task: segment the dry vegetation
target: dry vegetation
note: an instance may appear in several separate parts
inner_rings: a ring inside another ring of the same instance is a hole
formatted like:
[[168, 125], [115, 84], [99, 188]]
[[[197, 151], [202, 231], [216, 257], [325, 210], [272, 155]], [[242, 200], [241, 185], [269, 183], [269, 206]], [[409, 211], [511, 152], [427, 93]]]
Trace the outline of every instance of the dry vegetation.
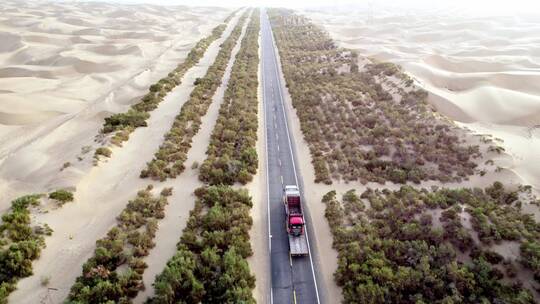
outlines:
[[211, 184], [231, 184], [238, 182], [244, 184], [250, 181], [257, 170], [258, 158], [255, 146], [257, 139], [257, 119], [258, 101], [257, 97], [258, 83], [258, 66], [259, 62], [258, 47], [258, 40], [260, 25], [258, 10], [252, 15], [251, 20], [241, 44], [241, 48], [236, 56], [229, 81], [207, 152], [208, 157], [200, 167], [200, 179]]
[[222, 45], [214, 63], [209, 68], [205, 76], [196, 80], [195, 87], [190, 95], [189, 100], [183, 105], [179, 114], [175, 119], [170, 131], [166, 134], [164, 142], [155, 154], [154, 159], [147, 164], [147, 168], [141, 172], [141, 177], [149, 177], [163, 181], [167, 178], [173, 178], [183, 172], [185, 168], [184, 163], [187, 158], [187, 153], [191, 146], [192, 139], [199, 130], [201, 125], [201, 119], [206, 113], [212, 101], [212, 97], [221, 83], [225, 71], [233, 49], [237, 41], [241, 34], [243, 25], [247, 17], [248, 12], [245, 12], [234, 29], [231, 34]]
[[[348, 192], [339, 203], [333, 190], [322, 199], [326, 206], [326, 216], [334, 236], [334, 248], [339, 252], [339, 265], [335, 275], [336, 282], [343, 288], [344, 303], [535, 303], [532, 292], [522, 286], [527, 283], [529, 288], [538, 288], [540, 281], [540, 226], [531, 215], [522, 215], [521, 204], [531, 198], [528, 188], [522, 188], [517, 191], [506, 190], [501, 183], [497, 182], [485, 189], [447, 189], [417, 190], [409, 186], [402, 187], [399, 191], [375, 190], [368, 189], [359, 197], [352, 191]], [[502, 245], [518, 241], [521, 245], [521, 257], [503, 256], [491, 245]], [[534, 276], [536, 282], [528, 282], [527, 278]], [[371, 207], [366, 210], [365, 203]]]
[[474, 173], [475, 159], [481, 156], [479, 147], [466, 145], [448, 121], [439, 118], [426, 103], [427, 92], [414, 87], [411, 79], [392, 63], [372, 63], [360, 66], [357, 53], [337, 47], [327, 34], [315, 26], [307, 19], [286, 10], [268, 10], [280, 56], [286, 83], [299, 118], [304, 136], [309, 145], [316, 174], [316, 182], [332, 183], [332, 179], [342, 179], [346, 181], [374, 182], [417, 183], [423, 180], [459, 181]]
[[142, 280], [142, 276], [147, 266], [143, 259], [155, 245], [153, 239], [158, 228], [158, 220], [164, 218], [164, 208], [167, 203], [167, 197], [172, 193], [171, 188], [165, 188], [157, 198], [151, 194], [152, 187], [148, 186], [145, 190], [138, 191], [136, 198], [131, 201], [117, 218], [118, 224], [110, 230], [106, 237], [97, 241], [94, 256], [83, 265], [83, 274], [77, 278], [76, 283], [72, 286], [67, 303], [127, 303], [136, 296], [139, 291], [145, 288]]

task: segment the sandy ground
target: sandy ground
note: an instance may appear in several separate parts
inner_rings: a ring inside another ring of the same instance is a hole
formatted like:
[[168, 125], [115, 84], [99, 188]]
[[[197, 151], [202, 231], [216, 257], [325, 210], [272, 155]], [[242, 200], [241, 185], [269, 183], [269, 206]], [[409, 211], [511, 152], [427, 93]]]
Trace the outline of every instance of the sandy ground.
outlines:
[[[122, 148], [116, 148], [111, 159], [90, 170], [77, 185], [74, 202], [54, 212], [34, 215], [34, 221], [48, 223], [55, 233], [46, 239], [47, 248], [42, 252], [42, 256], [33, 265], [34, 275], [20, 281], [17, 290], [10, 297], [11, 303], [38, 303], [47, 296], [47, 290], [40, 285], [40, 278], [47, 276], [51, 277], [49, 286], [58, 290], [49, 292], [50, 302], [59, 303], [65, 298], [76, 277], [80, 274], [82, 265], [91, 255], [95, 247], [95, 241], [103, 236], [116, 223], [115, 218], [126, 205], [129, 199], [133, 198], [137, 190], [142, 188], [151, 181], [138, 178], [139, 174], [161, 143], [163, 134], [169, 129], [177, 113], [193, 89], [193, 83], [196, 78], [204, 76], [209, 66], [214, 60], [224, 39], [223, 37], [211, 44], [201, 62], [185, 74], [182, 84], [169, 93], [157, 109], [153, 111], [146, 128], [138, 128]], [[189, 197], [197, 184], [195, 175], [188, 171], [184, 180], [191, 182], [190, 187], [175, 187], [171, 203], [178, 207], [178, 199]], [[224, 37], [228, 36], [237, 19], [227, 27]], [[181, 228], [175, 231], [173, 245], [177, 240]], [[157, 240], [160, 246], [165, 240], [161, 234]], [[178, 181], [171, 181], [169, 185], [176, 185]], [[205, 143], [199, 139], [200, 145]], [[185, 215], [190, 211], [186, 208]], [[150, 271], [156, 271], [153, 267]]]
[[517, 14], [505, 16], [473, 13], [457, 8], [451, 11], [437, 10], [402, 10], [375, 4], [369, 16], [370, 9], [322, 10], [303, 11], [306, 15], [325, 28], [339, 45], [357, 50], [361, 55], [400, 64], [420, 85], [430, 92], [430, 102], [443, 114], [477, 134], [490, 134], [505, 140], [501, 144], [512, 158], [505, 160], [501, 166], [513, 172], [519, 182], [532, 185], [537, 193], [540, 189], [540, 155], [534, 152], [540, 150], [540, 132], [529, 128], [540, 124], [540, 20], [539, 12], [529, 12], [529, 15]]
[[[259, 104], [258, 113], [257, 145], [258, 165], [258, 170], [252, 182], [247, 185], [249, 191], [253, 200], [253, 206], [251, 210], [251, 216], [253, 220], [253, 226], [250, 232], [251, 243], [253, 251], [253, 256], [248, 259], [251, 271], [256, 276], [256, 287], [254, 291], [254, 297], [258, 303], [270, 303], [270, 272], [271, 274], [269, 247], [269, 232], [268, 221], [267, 198], [268, 189], [267, 186], [267, 168], [266, 143], [264, 113], [264, 107], [262, 95], [262, 61], [260, 61], [258, 75], [259, 82], [258, 95]], [[259, 58], [262, 58], [261, 48], [259, 48]], [[261, 38], [259, 35], [259, 47], [261, 44]]]
[[[60, 187], [73, 187], [92, 167], [92, 153], [81, 155], [81, 147], [86, 146], [95, 146], [94, 137], [102, 124], [103, 118], [113, 112], [124, 111], [148, 90], [148, 86], [164, 76], [183, 60], [196, 41], [205, 36], [230, 13], [231, 9], [172, 7], [163, 7], [151, 5], [123, 5], [119, 4], [33, 1], [18, 1], [6, 0], [0, 4], [0, 106], [0, 213], [7, 208], [11, 199], [21, 194], [31, 192], [41, 192]], [[65, 162], [70, 162], [71, 166], [60, 173], [60, 169]]]
[[[191, 166], [195, 161], [201, 164], [206, 158], [206, 150], [209, 144], [212, 131], [219, 114], [219, 109], [223, 100], [224, 94], [227, 87], [235, 57], [240, 48], [240, 43], [245, 33], [249, 19], [245, 23], [238, 41], [232, 52], [231, 58], [227, 66], [222, 83], [213, 97], [213, 101], [209, 108], [207, 113], [202, 119], [202, 123], [200, 131], [195, 135], [192, 142], [192, 146], [187, 155], [186, 166], [186, 171], [176, 178], [164, 183], [168, 186], [174, 187], [173, 195], [169, 198], [169, 203], [165, 209], [165, 218], [160, 221], [158, 230], [155, 239], [156, 247], [152, 249], [149, 256], [145, 258], [148, 267], [143, 276], [143, 281], [146, 287], [145, 291], [139, 293], [133, 303], [143, 303], [149, 297], [153, 296], [154, 290], [152, 284], [155, 280], [155, 276], [162, 272], [167, 262], [176, 252], [176, 245], [180, 238], [181, 233], [185, 227], [189, 216], [189, 212], [193, 209], [195, 202], [195, 197], [193, 193], [195, 189], [204, 185], [198, 178], [198, 169], [192, 169]], [[238, 17], [244, 12], [242, 11], [236, 16]], [[237, 19], [233, 19], [235, 25]]]

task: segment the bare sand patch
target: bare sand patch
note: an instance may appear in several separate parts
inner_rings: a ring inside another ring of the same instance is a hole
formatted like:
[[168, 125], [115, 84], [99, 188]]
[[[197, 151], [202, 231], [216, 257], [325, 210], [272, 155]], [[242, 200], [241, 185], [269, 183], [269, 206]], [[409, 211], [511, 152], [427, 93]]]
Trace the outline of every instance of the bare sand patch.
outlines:
[[[268, 231], [267, 196], [268, 192], [267, 185], [267, 164], [265, 126], [264, 115], [264, 106], [262, 92], [262, 59], [259, 63], [258, 78], [259, 79], [258, 96], [259, 103], [258, 114], [257, 144], [256, 146], [258, 158], [258, 169], [257, 173], [247, 187], [252, 197], [253, 205], [251, 209], [251, 216], [253, 220], [253, 225], [250, 232], [250, 236], [253, 252], [253, 256], [249, 257], [248, 261], [251, 271], [256, 279], [256, 286], [254, 292], [254, 297], [258, 303], [270, 303], [269, 293], [271, 284], [269, 275], [271, 271], [270, 262]], [[259, 47], [259, 59], [262, 58], [262, 49]], [[261, 45], [261, 36], [259, 36], [259, 46]]]

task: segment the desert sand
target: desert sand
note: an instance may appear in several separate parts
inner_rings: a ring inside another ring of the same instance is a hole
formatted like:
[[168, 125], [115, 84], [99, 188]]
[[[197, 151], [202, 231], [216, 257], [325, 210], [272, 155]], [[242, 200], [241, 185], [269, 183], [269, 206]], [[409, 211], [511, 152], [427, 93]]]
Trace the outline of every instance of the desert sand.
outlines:
[[[205, 36], [230, 13], [232, 9], [204, 8], [190, 8], [179, 6], [129, 5], [98, 3], [55, 2], [39, 1], [15, 1], [7, 0], [0, 4], [0, 92], [0, 212], [7, 208], [11, 199], [23, 193], [42, 192], [60, 187], [75, 187], [77, 183], [92, 167], [92, 153], [84, 154], [85, 146], [95, 147], [94, 137], [98, 132], [104, 117], [111, 113], [124, 111], [148, 90], [148, 86], [164, 76], [176, 66], [199, 39]], [[71, 165], [60, 173], [60, 168], [68, 161]], [[156, 134], [156, 138], [161, 139], [162, 134]]]
[[[140, 171], [152, 157], [181, 107], [188, 98], [196, 78], [202, 77], [213, 62], [219, 50], [219, 46], [230, 33], [239, 18], [235, 17], [229, 25], [222, 38], [211, 44], [201, 61], [184, 76], [182, 84], [171, 91], [157, 109], [153, 111], [146, 128], [137, 129], [123, 147], [117, 147], [111, 158], [95, 167], [82, 168], [71, 167], [61, 172], [55, 167], [48, 168], [51, 162], [64, 162], [70, 155], [66, 153], [55, 152], [47, 149], [47, 144], [63, 145], [67, 151], [71, 146], [74, 150], [81, 150], [74, 145], [79, 141], [87, 140], [91, 143], [103, 114], [98, 109], [110, 106], [122, 109], [112, 97], [102, 100], [77, 112], [58, 118], [66, 121], [55, 128], [50, 129], [39, 138], [29, 139], [30, 143], [21, 147], [17, 152], [9, 154], [7, 161], [2, 164], [2, 174], [7, 173], [14, 174], [25, 171], [28, 176], [36, 177], [34, 171], [43, 174], [50, 171], [55, 173], [47, 176], [49, 183], [54, 185], [64, 183], [77, 189], [75, 193], [75, 202], [48, 213], [38, 213], [33, 216], [33, 221], [48, 223], [54, 231], [51, 237], [46, 238], [47, 248], [43, 250], [42, 255], [34, 264], [34, 275], [21, 280], [18, 285], [18, 290], [11, 294], [10, 303], [39, 303], [43, 298], [56, 303], [63, 301], [75, 279], [81, 272], [81, 266], [91, 255], [95, 246], [95, 241], [103, 236], [115, 223], [115, 218], [126, 205], [129, 199], [133, 198], [136, 192], [152, 181], [138, 178]], [[193, 189], [198, 185], [196, 175], [191, 172], [185, 172], [185, 183], [180, 187], [174, 187], [174, 196], [170, 198], [170, 204], [175, 207], [181, 206], [182, 217], [176, 218], [179, 222], [173, 222], [174, 234], [159, 237], [155, 240], [159, 246], [174, 239], [173, 246], [181, 233], [181, 225], [187, 217]], [[155, 60], [165, 70], [161, 74], [154, 70], [145, 72], [144, 85], [140, 83], [142, 93], [146, 90], [151, 81], [167, 73], [166, 66], [172, 68], [186, 54], [186, 50], [174, 48], [172, 53]], [[42, 277], [50, 277], [49, 287], [58, 289], [50, 292], [39, 283]], [[48, 183], [40, 183], [26, 188], [25, 192], [40, 191]], [[32, 182], [24, 179], [9, 178], [21, 187], [15, 190], [25, 189], [23, 186]], [[199, 153], [207, 147], [203, 140], [198, 140], [193, 146]], [[209, 24], [214, 26], [225, 18], [227, 10], [213, 22], [205, 20], [205, 27]], [[166, 183], [159, 183], [156, 188], [177, 185], [178, 181], [173, 180]], [[168, 228], [178, 213], [170, 213], [165, 223]], [[71, 139], [66, 144], [57, 137], [67, 130], [73, 133], [64, 134], [62, 138]], [[131, 88], [133, 79], [122, 84]], [[77, 170], [70, 178], [65, 172]], [[159, 270], [150, 267], [149, 271], [156, 274]], [[35, 160], [43, 162], [34, 167]], [[194, 41], [201, 38], [193, 34]], [[79, 136], [81, 137], [69, 138], [65, 135]], [[136, 95], [137, 90], [130, 89]]]
[[[262, 87], [262, 60], [259, 63], [258, 77], [259, 85], [257, 94], [259, 103], [258, 114], [257, 144], [256, 146], [258, 158], [258, 168], [257, 173], [247, 187], [253, 201], [253, 206], [251, 210], [251, 216], [253, 220], [253, 225], [250, 234], [251, 244], [253, 251], [253, 255], [247, 259], [252, 273], [256, 279], [256, 285], [253, 294], [257, 303], [270, 303], [271, 299], [269, 292], [271, 288], [271, 279], [269, 274], [271, 273], [269, 246], [269, 233], [267, 207], [268, 188], [267, 187], [267, 167], [265, 120]], [[262, 58], [262, 49], [259, 47], [259, 59]], [[261, 36], [259, 36], [259, 46], [261, 45]]]
[[372, 8], [340, 10], [311, 10], [302, 12], [325, 28], [336, 42], [341, 46], [357, 50], [359, 54], [379, 60], [397, 63], [425, 89], [431, 94], [429, 100], [439, 112], [454, 120], [456, 124], [477, 134], [489, 134], [504, 141], [497, 143], [505, 148], [510, 157], [497, 164], [513, 173], [515, 182], [532, 185], [538, 194], [540, 187], [540, 156], [536, 152], [540, 147], [540, 132], [530, 128], [540, 123], [540, 12], [530, 12], [530, 15], [516, 14], [507, 16], [472, 13], [463, 8], [455, 8], [451, 11], [431, 9], [421, 10], [407, 10], [375, 4]]

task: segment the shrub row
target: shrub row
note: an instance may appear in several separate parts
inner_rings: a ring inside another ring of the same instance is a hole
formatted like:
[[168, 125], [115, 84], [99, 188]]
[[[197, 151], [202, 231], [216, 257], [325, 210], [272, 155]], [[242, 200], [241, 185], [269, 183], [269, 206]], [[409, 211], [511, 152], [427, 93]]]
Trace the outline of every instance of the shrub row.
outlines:
[[287, 87], [301, 124], [302, 131], [309, 146], [316, 175], [316, 182], [332, 183], [332, 179], [341, 179], [347, 181], [373, 182], [418, 183], [424, 180], [459, 181], [475, 173], [476, 163], [475, 159], [481, 156], [479, 147], [466, 145], [450, 123], [436, 115], [426, 102], [427, 92], [414, 87], [409, 77], [403, 73], [399, 67], [390, 63], [373, 63], [358, 67], [358, 54], [350, 50], [336, 47], [329, 35], [312, 24], [307, 18], [296, 15], [291, 11], [272, 9], [269, 14], [280, 56]]
[[[140, 101], [132, 106], [127, 112], [114, 114], [106, 118], [100, 133], [106, 134], [115, 132], [111, 140], [112, 144], [120, 145], [129, 139], [129, 135], [137, 128], [147, 126], [146, 120], [150, 117], [150, 112], [157, 108], [158, 104], [163, 100], [167, 93], [180, 84], [183, 76], [190, 68], [197, 64], [204, 54], [211, 43], [220, 38], [226, 28], [226, 24], [220, 24], [213, 29], [210, 35], [198, 41], [188, 54], [185, 60], [166, 76], [150, 86], [149, 91]], [[231, 16], [235, 14], [234, 11]]]
[[172, 192], [172, 188], [165, 188], [158, 197], [151, 195], [152, 186], [148, 186], [145, 190], [138, 191], [136, 198], [131, 201], [117, 218], [117, 225], [110, 230], [105, 238], [96, 241], [96, 248], [93, 255], [83, 266], [82, 275], [77, 278], [68, 296], [67, 303], [129, 303], [131, 298], [135, 297], [139, 291], [145, 288], [142, 280], [142, 276], [147, 266], [143, 259], [155, 245], [153, 239], [158, 228], [158, 220], [164, 218], [164, 208], [167, 203], [167, 198]]
[[[397, 191], [367, 189], [361, 196], [372, 206], [367, 212], [358, 207], [357, 198], [349, 193], [340, 203], [334, 190], [326, 194], [322, 200], [326, 205], [325, 215], [330, 225], [334, 240], [333, 246], [338, 252], [338, 268], [334, 275], [337, 283], [343, 287], [344, 303], [535, 303], [533, 295], [515, 276], [515, 261], [505, 259], [499, 254], [476, 244], [462, 224], [460, 218], [462, 207], [471, 208], [488, 205], [492, 207], [491, 211], [510, 208], [519, 209], [517, 201], [510, 202], [500, 198], [514, 195], [497, 184], [485, 189], [450, 189], [419, 190], [406, 186]], [[511, 224], [519, 231], [522, 241], [522, 261], [528, 260], [531, 265], [523, 264], [533, 271], [537, 271], [540, 249], [538, 245], [540, 225], [528, 219], [524, 222]], [[431, 209], [443, 209], [441, 216], [442, 228], [434, 227]], [[469, 253], [468, 257], [458, 256], [457, 250]], [[498, 189], [498, 195], [493, 195], [493, 189]], [[506, 270], [506, 278], [501, 269]]]
[[195, 87], [190, 95], [189, 99], [182, 107], [180, 113], [176, 117], [171, 129], [165, 136], [164, 142], [154, 156], [153, 160], [148, 163], [146, 168], [141, 173], [141, 177], [149, 177], [163, 181], [167, 178], [173, 178], [183, 172], [185, 168], [184, 163], [187, 158], [187, 152], [191, 147], [192, 139], [199, 130], [201, 125], [201, 119], [206, 113], [212, 101], [213, 95], [221, 83], [233, 49], [237, 41], [241, 34], [243, 25], [247, 16], [247, 12], [245, 12], [231, 34], [222, 45], [214, 63], [210, 66], [206, 74], [203, 78], [198, 78], [195, 82]]
[[208, 157], [201, 166], [199, 178], [203, 181], [212, 184], [231, 184], [238, 182], [244, 184], [251, 180], [257, 169], [258, 163], [258, 158], [255, 146], [257, 138], [258, 119], [257, 115], [258, 107], [258, 68], [259, 64], [258, 45], [258, 40], [260, 25], [259, 15], [258, 11], [253, 13], [251, 19], [241, 43], [241, 48], [236, 56], [235, 60], [216, 124], [212, 133], [210, 142], [207, 152]]
[[255, 303], [252, 293], [255, 283], [255, 278], [250, 272], [246, 258], [252, 255], [252, 251], [249, 239], [249, 231], [252, 225], [250, 210], [252, 206], [252, 200], [246, 190], [236, 190], [228, 186], [220, 185], [199, 188], [195, 192], [197, 199], [194, 210], [192, 210], [180, 241], [177, 246], [177, 252], [168, 262], [162, 273], [157, 276], [154, 284], [155, 290], [155, 296], [147, 301], [150, 303]]
[[40, 201], [41, 195], [28, 195], [16, 199], [11, 202], [11, 208], [7, 213], [2, 216], [0, 227], [0, 303], [7, 303], [7, 299], [9, 294], [16, 289], [16, 284], [19, 279], [32, 275], [32, 261], [36, 259], [40, 256], [41, 251], [45, 246], [44, 235], [50, 235], [52, 231], [46, 226], [32, 226], [29, 207], [39, 205]]
[[[154, 283], [155, 295], [147, 303], [255, 303], [252, 293], [255, 286], [255, 278], [250, 272], [246, 258], [252, 255], [249, 233], [252, 223], [250, 212], [253, 203], [246, 189], [236, 190], [226, 185], [215, 185], [200, 188], [195, 191], [197, 199], [177, 247], [177, 252], [168, 262], [162, 273], [157, 276]], [[252, 64], [257, 67], [257, 63], [246, 59], [246, 55], [257, 56], [258, 52], [252, 53], [253, 41], [257, 43], [259, 27], [259, 12], [257, 9], [252, 15], [233, 66], [223, 106], [221, 107], [219, 121], [223, 122], [226, 117], [230, 119], [239, 119], [239, 117], [226, 115], [230, 106], [239, 106], [246, 108], [245, 102], [254, 102], [249, 99], [239, 104], [230, 100], [237, 97], [233, 90], [245, 90], [246, 81], [241, 79], [253, 74], [238, 75], [247, 71], [246, 66], [239, 67], [239, 65]], [[216, 128], [212, 136], [214, 141], [217, 132]], [[212, 164], [207, 159], [206, 166]], [[199, 177], [202, 179], [202, 170]]]

